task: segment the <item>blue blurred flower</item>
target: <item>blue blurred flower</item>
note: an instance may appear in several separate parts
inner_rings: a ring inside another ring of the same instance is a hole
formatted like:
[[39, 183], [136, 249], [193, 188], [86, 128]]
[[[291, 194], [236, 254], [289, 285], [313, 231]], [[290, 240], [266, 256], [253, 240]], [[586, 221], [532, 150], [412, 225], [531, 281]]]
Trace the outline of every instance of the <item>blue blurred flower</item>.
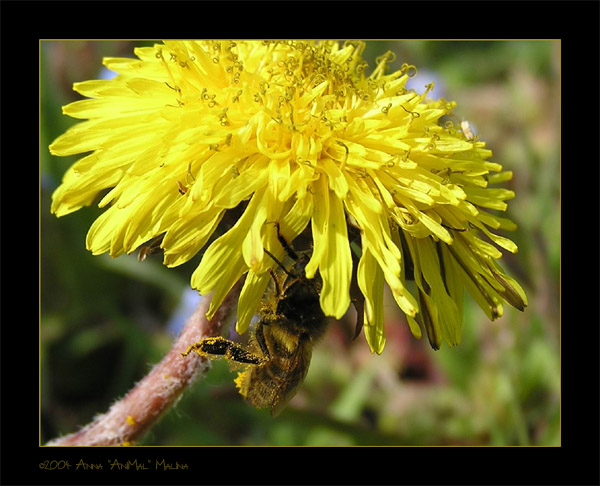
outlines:
[[182, 330], [186, 321], [193, 313], [203, 297], [198, 292], [188, 287], [183, 293], [180, 301], [173, 313], [167, 324], [168, 331], [174, 335], [178, 335]]

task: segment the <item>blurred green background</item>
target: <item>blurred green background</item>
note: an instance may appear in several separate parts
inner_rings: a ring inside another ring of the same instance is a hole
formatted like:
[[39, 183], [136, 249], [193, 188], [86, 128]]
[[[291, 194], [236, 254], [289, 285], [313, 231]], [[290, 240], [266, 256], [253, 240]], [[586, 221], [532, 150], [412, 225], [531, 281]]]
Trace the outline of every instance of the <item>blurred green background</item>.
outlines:
[[[492, 324], [467, 295], [461, 346], [433, 351], [426, 340], [415, 340], [392, 299], [385, 297], [387, 347], [381, 357], [370, 354], [363, 335], [351, 342], [352, 317], [331, 324], [326, 338], [316, 348], [306, 382], [284, 412], [277, 418], [246, 405], [236, 391], [226, 362], [216, 362], [204, 380], [195, 383], [138, 445], [284, 445], [337, 446], [366, 445], [429, 445], [560, 446], [560, 41], [368, 41], [365, 53], [372, 69], [374, 59], [389, 49], [398, 54], [392, 70], [406, 62], [420, 69], [412, 86], [420, 93], [429, 81], [436, 82], [432, 97], [457, 101], [456, 116], [466, 119], [494, 153], [493, 159], [515, 174], [509, 186], [518, 196], [509, 203], [508, 216], [518, 224], [518, 231], [507, 235], [519, 245], [519, 254], [504, 256], [500, 263], [525, 286], [530, 305], [523, 314], [505, 305], [505, 315]], [[192, 312], [181, 305], [190, 301], [189, 280], [200, 256], [173, 270], [162, 266], [160, 255], [139, 263], [135, 255], [119, 257], [93, 256], [84, 249], [86, 232], [101, 210], [92, 206], [60, 219], [50, 214], [51, 195], [75, 157], [51, 157], [46, 147], [76, 121], [61, 114], [61, 106], [80, 98], [71, 88], [74, 82], [100, 77], [102, 56], [133, 56], [133, 46], [152, 45], [148, 42], [112, 41], [42, 41], [40, 46], [41, 318], [40, 370], [41, 442], [75, 431], [122, 396], [168, 351], [179, 319]]]

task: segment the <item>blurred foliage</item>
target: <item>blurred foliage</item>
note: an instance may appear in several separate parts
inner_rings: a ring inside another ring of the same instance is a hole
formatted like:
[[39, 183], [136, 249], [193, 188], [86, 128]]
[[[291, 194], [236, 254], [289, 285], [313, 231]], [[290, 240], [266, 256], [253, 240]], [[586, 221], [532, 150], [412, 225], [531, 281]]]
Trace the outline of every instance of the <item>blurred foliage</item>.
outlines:
[[[383, 445], [560, 445], [560, 330], [559, 326], [560, 224], [560, 45], [558, 41], [369, 41], [365, 54], [372, 59], [390, 49], [398, 54], [393, 69], [405, 62], [418, 66], [414, 87], [418, 92], [433, 79], [436, 85], [432, 95], [458, 101], [456, 117], [467, 119], [495, 154], [493, 159], [515, 173], [510, 185], [518, 196], [509, 205], [508, 216], [518, 224], [518, 231], [508, 235], [520, 248], [518, 255], [504, 255], [503, 265], [522, 282], [528, 294], [530, 305], [523, 314], [507, 306], [504, 317], [491, 324], [468, 296], [466, 300], [462, 345], [433, 352], [425, 341], [412, 339], [404, 319], [391, 298], [386, 301], [387, 347], [381, 356], [371, 355], [362, 336], [351, 343], [352, 312], [341, 322], [333, 322], [323, 342], [316, 349], [306, 382], [286, 410], [277, 418], [246, 405], [237, 393], [225, 362], [215, 362], [205, 379], [194, 385], [171, 411], [150, 431], [139, 445], [307, 445], [318, 446]], [[167, 351], [173, 338], [167, 323], [183, 295], [199, 257], [175, 269], [166, 270], [158, 255], [138, 264], [135, 255], [115, 259], [95, 257], [85, 250], [85, 234], [101, 210], [90, 207], [58, 220], [49, 212], [51, 195], [68, 166], [77, 159], [50, 157], [46, 146], [76, 121], [61, 114], [61, 106], [79, 98], [71, 83], [99, 77], [102, 56], [132, 56], [132, 48], [151, 42], [41, 42], [41, 158], [41, 442], [83, 426], [131, 388]]]

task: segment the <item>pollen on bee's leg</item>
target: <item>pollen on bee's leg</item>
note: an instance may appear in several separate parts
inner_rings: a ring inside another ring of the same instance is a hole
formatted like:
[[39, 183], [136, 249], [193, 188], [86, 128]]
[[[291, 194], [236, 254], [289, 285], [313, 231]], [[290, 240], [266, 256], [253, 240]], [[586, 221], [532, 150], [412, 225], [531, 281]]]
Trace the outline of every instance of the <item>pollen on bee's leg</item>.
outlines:
[[209, 344], [214, 343], [215, 338], [204, 338], [198, 342], [193, 344], [189, 346], [187, 350], [180, 354], [184, 357], [188, 355], [192, 352], [196, 352], [200, 356], [206, 357], [207, 355], [205, 348], [207, 343]]
[[248, 385], [249, 380], [246, 378], [249, 378], [249, 371], [247, 370], [238, 373], [238, 376], [233, 380], [236, 386], [239, 390], [240, 394], [245, 398], [247, 397], [248, 391], [249, 386]]
[[230, 343], [233, 344], [227, 350], [224, 356], [228, 361], [232, 361], [237, 363], [250, 364], [255, 364], [255, 365], [264, 363], [266, 359], [245, 350], [239, 346], [234, 343]]
[[196, 352], [200, 356], [211, 358], [211, 355], [223, 356], [226, 354], [228, 347], [228, 341], [221, 337], [212, 337], [210, 338], [205, 338], [194, 344], [189, 346], [187, 350], [183, 353], [181, 353], [184, 357], [192, 352]]
[[[188, 356], [192, 351], [196, 351], [197, 350], [200, 343], [196, 343], [194, 344], [189, 346], [187, 350], [185, 352], [181, 353], [181, 356], [184, 357]], [[199, 352], [198, 354], [200, 354]]]

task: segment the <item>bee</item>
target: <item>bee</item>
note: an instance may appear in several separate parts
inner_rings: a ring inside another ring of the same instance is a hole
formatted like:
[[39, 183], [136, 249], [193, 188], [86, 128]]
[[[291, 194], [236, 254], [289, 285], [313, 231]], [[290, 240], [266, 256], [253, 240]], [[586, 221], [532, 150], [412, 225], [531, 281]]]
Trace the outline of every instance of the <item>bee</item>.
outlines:
[[468, 121], [464, 120], [461, 123], [461, 128], [464, 135], [467, 141], [473, 141], [477, 138], [476, 137], [472, 130]]
[[143, 262], [149, 256], [155, 253], [162, 251], [162, 249], [160, 246], [165, 235], [161, 235], [148, 243], [141, 248], [138, 255], [138, 261]]
[[245, 369], [239, 373], [234, 381], [240, 393], [249, 403], [258, 408], [269, 408], [272, 416], [278, 415], [296, 393], [306, 376], [309, 368], [314, 344], [325, 334], [327, 322], [319, 301], [321, 280], [318, 274], [312, 279], [307, 278], [304, 270], [309, 259], [306, 254], [297, 255], [279, 233], [277, 225], [277, 235], [285, 250], [295, 263], [288, 271], [266, 248], [265, 251], [277, 264], [280, 270], [279, 280], [274, 271], [270, 270], [273, 281], [273, 289], [263, 301], [259, 311], [259, 319], [254, 328], [247, 347], [219, 336], [206, 338], [191, 346], [181, 355], [186, 356], [193, 351], [202, 356], [212, 359], [222, 356], [233, 366], [242, 365]]
[[178, 188], [178, 190], [181, 195], [185, 195], [188, 192], [189, 188], [185, 186], [182, 182], [178, 180], [177, 182]]

